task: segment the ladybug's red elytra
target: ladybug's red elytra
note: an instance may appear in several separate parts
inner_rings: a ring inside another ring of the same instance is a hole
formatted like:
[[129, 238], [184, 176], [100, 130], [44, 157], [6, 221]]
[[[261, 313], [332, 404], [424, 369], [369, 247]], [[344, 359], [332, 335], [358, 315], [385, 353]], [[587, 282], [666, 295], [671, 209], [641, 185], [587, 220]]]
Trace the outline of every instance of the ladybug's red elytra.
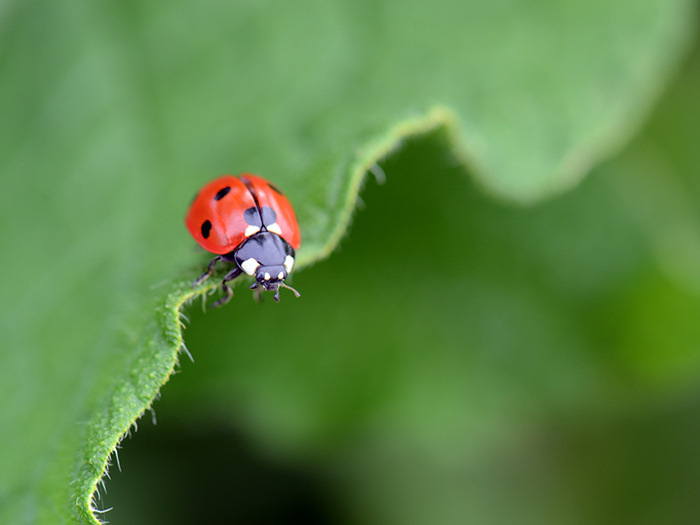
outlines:
[[254, 289], [261, 287], [266, 290], [275, 292], [274, 299], [279, 303], [279, 287], [289, 288], [298, 298], [300, 293], [283, 282], [292, 270], [295, 260], [295, 251], [301, 244], [300, 232], [293, 208], [284, 194], [273, 184], [261, 177], [243, 172], [240, 176], [224, 175], [203, 186], [190, 206], [185, 222], [190, 233], [203, 248], [217, 255], [209, 264], [205, 273], [193, 282], [193, 287], [199, 285], [211, 275], [217, 262], [221, 260], [235, 264], [234, 268], [224, 276], [222, 283], [224, 297], [215, 302], [213, 306], [221, 306], [231, 299], [233, 292], [226, 283], [244, 273], [255, 277], [256, 281], [250, 288]]

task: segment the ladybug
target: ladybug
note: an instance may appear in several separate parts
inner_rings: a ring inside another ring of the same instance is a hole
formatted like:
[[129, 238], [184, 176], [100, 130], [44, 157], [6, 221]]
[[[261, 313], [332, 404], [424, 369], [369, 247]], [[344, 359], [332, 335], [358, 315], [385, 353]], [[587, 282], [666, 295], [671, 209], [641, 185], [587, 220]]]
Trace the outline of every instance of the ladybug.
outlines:
[[237, 176], [224, 175], [203, 186], [190, 206], [185, 222], [190, 233], [203, 248], [217, 255], [209, 264], [205, 273], [195, 280], [192, 286], [196, 287], [210, 276], [217, 262], [221, 260], [236, 264], [234, 268], [224, 276], [222, 286], [225, 296], [213, 304], [220, 307], [231, 299], [233, 292], [226, 283], [243, 273], [255, 277], [256, 281], [250, 288], [274, 291], [274, 300], [279, 303], [279, 287], [289, 288], [299, 298], [299, 293], [284, 282], [293, 268], [295, 261], [295, 250], [299, 248], [301, 241], [300, 231], [293, 208], [287, 198], [278, 187], [261, 177], [246, 173]]

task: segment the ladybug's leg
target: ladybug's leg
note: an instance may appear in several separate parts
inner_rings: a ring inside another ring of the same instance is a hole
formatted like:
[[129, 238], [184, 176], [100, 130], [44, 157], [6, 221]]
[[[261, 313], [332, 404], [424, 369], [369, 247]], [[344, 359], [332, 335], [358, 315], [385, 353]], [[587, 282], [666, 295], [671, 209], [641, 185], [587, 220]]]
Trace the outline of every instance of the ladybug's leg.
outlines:
[[212, 273], [217, 262], [223, 258], [221, 255], [216, 256], [209, 264], [205, 273], [204, 273], [193, 282], [192, 287], [194, 288], [200, 284], [208, 278]]
[[265, 288], [260, 287], [258, 282], [257, 281], [251, 285], [249, 289], [254, 290], [254, 299], [258, 304], [262, 304], [263, 302], [262, 292]]
[[234, 279], [240, 275], [243, 271], [238, 267], [236, 267], [228, 273], [224, 278], [222, 282], [222, 289], [226, 295], [211, 305], [217, 307], [224, 305], [233, 297], [233, 290], [225, 283]]

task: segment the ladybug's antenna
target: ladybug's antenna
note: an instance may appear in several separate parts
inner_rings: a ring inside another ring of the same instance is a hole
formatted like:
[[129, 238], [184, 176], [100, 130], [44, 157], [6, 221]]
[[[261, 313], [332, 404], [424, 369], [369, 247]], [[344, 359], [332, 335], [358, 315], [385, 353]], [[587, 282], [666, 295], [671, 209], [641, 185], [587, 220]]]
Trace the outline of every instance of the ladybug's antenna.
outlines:
[[290, 290], [294, 293], [297, 298], [301, 297], [300, 296], [300, 293], [295, 289], [290, 286], [286, 285], [283, 281], [280, 281], [279, 284], [280, 286]]

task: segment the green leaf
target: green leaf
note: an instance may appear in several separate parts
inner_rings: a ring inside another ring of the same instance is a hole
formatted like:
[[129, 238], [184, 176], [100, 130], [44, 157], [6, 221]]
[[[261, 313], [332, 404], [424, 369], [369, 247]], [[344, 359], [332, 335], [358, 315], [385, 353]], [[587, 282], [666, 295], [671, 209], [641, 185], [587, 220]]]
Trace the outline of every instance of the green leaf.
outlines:
[[[409, 139], [434, 130], [491, 196], [527, 203], [574, 185], [588, 169], [630, 139], [673, 71], [692, 34], [691, 2], [654, 0], [617, 2], [457, 2], [237, 3], [40, 1], [7, 3], [0, 12], [0, 157], [3, 255], [2, 360], [0, 367], [0, 522], [94, 523], [90, 500], [117, 442], [152, 401], [171, 374], [181, 348], [179, 308], [195, 294], [188, 285], [207, 259], [196, 252], [181, 223], [188, 201], [201, 183], [223, 172], [255, 171], [279, 183], [296, 206], [305, 240], [298, 257], [302, 268], [329, 255], [346, 231], [365, 171]], [[291, 317], [299, 302], [287, 301], [272, 315], [309, 344], [307, 360], [297, 361], [292, 351], [272, 376], [258, 363], [260, 406], [280, 397], [275, 375], [310, 374], [310, 385], [324, 376], [309, 373], [324, 362], [317, 349], [340, 347], [338, 364], [352, 362], [338, 338], [375, 320], [378, 309], [363, 311], [363, 304], [385, 305], [423, 292], [435, 302], [433, 277], [416, 278], [411, 268], [387, 264], [388, 275], [374, 271], [375, 252], [368, 252], [339, 274], [324, 274], [322, 266], [298, 276], [323, 282], [322, 292], [304, 293], [305, 308], [333, 308], [336, 331], [319, 333], [314, 317]], [[298, 399], [316, 398], [324, 383], [300, 390], [268, 415], [270, 426], [287, 428], [292, 451], [319, 441], [319, 430], [332, 450], [334, 438], [357, 418], [394, 417], [419, 439], [431, 440], [431, 420], [419, 414], [373, 413], [378, 390], [389, 408], [396, 396], [417, 396], [412, 384], [423, 358], [398, 364], [403, 375], [379, 377], [360, 399], [340, 382], [323, 411], [309, 410]], [[474, 295], [465, 317], [476, 315], [489, 300], [518, 326], [496, 345], [508, 348], [532, 326], [549, 326], [551, 304], [530, 310], [531, 284], [510, 289], [495, 265], [488, 278], [499, 281], [504, 300], [494, 300], [490, 285]], [[391, 188], [398, 201], [403, 186], [418, 186], [414, 206], [380, 223], [388, 230], [429, 236], [437, 226], [415, 215], [430, 194], [436, 204], [446, 192], [431, 165], [416, 161], [420, 177], [399, 166]], [[463, 324], [458, 314], [449, 325], [432, 318], [428, 307], [426, 331], [406, 331], [404, 315], [370, 329], [378, 341], [389, 338], [397, 355], [408, 337], [418, 348], [445, 347], [473, 337], [500, 338], [500, 334], [472, 334], [469, 322], [454, 334], [444, 328]], [[253, 303], [242, 293], [235, 307], [207, 318], [224, 323], [230, 335], [244, 332]], [[383, 250], [411, 258], [414, 244], [390, 238]], [[447, 219], [464, 221], [457, 211], [484, 198], [474, 193], [455, 203]], [[393, 370], [396, 362], [367, 348], [367, 359], [378, 359], [378, 370]], [[423, 388], [455, 369], [448, 355]], [[549, 349], [567, 329], [565, 321], [540, 342]], [[364, 294], [359, 302], [343, 298], [337, 283]], [[541, 396], [559, 396], [561, 385], [554, 379]], [[472, 289], [468, 279], [454, 286], [468, 296]], [[365, 360], [349, 378], [366, 375]], [[486, 250], [483, 262], [504, 254]], [[495, 402], [501, 398], [499, 382], [492, 386]], [[478, 220], [500, 220], [488, 210]], [[435, 399], [450, 400], [450, 386]], [[582, 394], [575, 387], [562, 404]], [[447, 304], [462, 305], [457, 292]], [[403, 288], [386, 287], [400, 277]], [[570, 361], [560, 366], [574, 374]]]

